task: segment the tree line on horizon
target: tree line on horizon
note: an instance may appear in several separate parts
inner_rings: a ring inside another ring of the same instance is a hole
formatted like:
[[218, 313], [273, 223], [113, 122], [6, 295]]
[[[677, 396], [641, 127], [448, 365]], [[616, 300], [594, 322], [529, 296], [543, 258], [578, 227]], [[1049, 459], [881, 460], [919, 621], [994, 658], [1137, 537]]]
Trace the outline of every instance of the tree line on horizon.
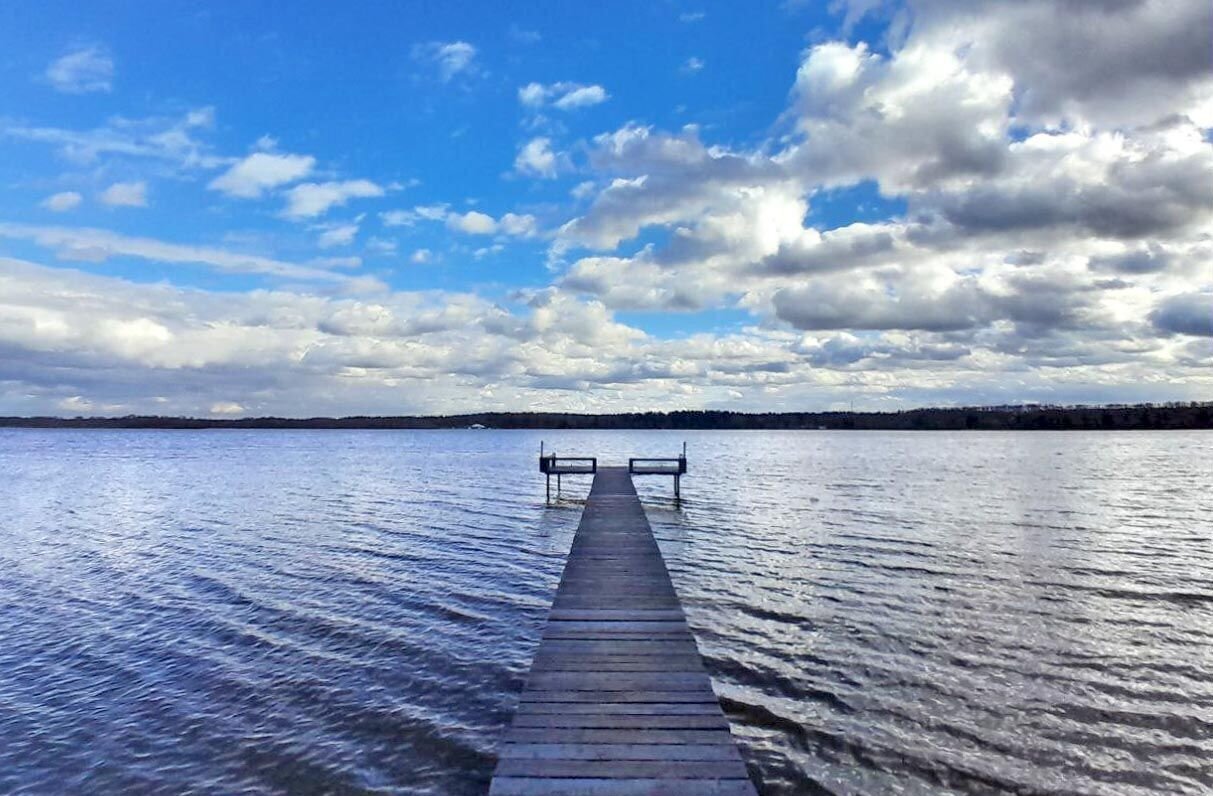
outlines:
[[1075, 430], [1196, 429], [1213, 428], [1213, 402], [1172, 402], [1163, 404], [1080, 406], [1031, 405], [984, 407], [936, 407], [887, 412], [799, 412], [755, 413], [713, 410], [601, 414], [541, 412], [489, 412], [439, 416], [398, 416], [200, 418], [132, 415], [117, 417], [0, 417], [0, 427], [51, 428], [186, 429], [449, 429], [479, 426], [502, 429], [759, 430]]

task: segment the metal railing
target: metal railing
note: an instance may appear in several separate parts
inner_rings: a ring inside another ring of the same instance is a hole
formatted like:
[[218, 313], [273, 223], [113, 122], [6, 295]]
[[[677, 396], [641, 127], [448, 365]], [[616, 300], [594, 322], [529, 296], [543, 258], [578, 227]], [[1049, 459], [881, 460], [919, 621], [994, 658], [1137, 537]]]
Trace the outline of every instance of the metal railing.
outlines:
[[540, 456], [539, 463], [540, 472], [547, 474], [595, 474], [597, 470], [597, 457], [558, 457], [554, 454]]
[[677, 475], [685, 474], [687, 470], [687, 459], [683, 456], [678, 457], [653, 457], [629, 458], [629, 473], [642, 475], [646, 474]]

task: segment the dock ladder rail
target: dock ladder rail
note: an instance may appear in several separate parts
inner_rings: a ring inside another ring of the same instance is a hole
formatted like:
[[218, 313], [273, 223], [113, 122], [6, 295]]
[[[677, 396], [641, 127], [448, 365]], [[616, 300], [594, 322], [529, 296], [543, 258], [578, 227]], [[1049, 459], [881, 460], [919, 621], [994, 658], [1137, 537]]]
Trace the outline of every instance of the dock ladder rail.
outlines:
[[597, 457], [558, 457], [554, 452], [545, 454], [543, 441], [541, 441], [539, 460], [539, 468], [546, 478], [547, 501], [551, 500], [550, 480], [553, 475], [557, 477], [558, 495], [561, 489], [561, 479], [562, 475], [587, 474], [597, 474]]
[[680, 498], [680, 479], [687, 471], [686, 443], [684, 441], [681, 455], [677, 457], [640, 457], [630, 458], [628, 468], [629, 475], [665, 475], [674, 477], [674, 490], [675, 498]]

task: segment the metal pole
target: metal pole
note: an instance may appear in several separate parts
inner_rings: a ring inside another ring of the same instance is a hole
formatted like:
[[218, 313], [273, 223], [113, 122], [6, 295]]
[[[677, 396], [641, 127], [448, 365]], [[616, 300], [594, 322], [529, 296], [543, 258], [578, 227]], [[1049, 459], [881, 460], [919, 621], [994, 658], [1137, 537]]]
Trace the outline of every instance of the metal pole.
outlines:
[[674, 490], [676, 499], [680, 499], [680, 475], [674, 475]]
[[550, 491], [550, 473], [546, 475], [546, 502], [550, 502], [551, 498]]
[[558, 496], [561, 492], [562, 487], [561, 484], [561, 474], [558, 473], [557, 477], [558, 487]]

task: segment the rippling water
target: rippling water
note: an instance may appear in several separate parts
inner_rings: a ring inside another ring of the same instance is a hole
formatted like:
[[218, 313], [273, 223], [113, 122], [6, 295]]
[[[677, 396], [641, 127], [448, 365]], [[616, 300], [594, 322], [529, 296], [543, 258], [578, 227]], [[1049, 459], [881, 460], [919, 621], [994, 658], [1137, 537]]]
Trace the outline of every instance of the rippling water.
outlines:
[[1213, 433], [536, 432], [14, 431], [0, 435], [0, 792], [311, 792], [484, 793], [491, 772], [495, 739], [510, 716], [575, 529], [588, 480], [571, 482], [564, 502], [547, 509], [534, 459], [541, 437], [561, 451], [621, 461], [630, 454], [672, 455], [686, 438], [692, 463], [681, 506], [671, 503], [667, 480], [641, 481], [646, 507], [753, 775], [763, 793], [1205, 793], [1213, 788]]

